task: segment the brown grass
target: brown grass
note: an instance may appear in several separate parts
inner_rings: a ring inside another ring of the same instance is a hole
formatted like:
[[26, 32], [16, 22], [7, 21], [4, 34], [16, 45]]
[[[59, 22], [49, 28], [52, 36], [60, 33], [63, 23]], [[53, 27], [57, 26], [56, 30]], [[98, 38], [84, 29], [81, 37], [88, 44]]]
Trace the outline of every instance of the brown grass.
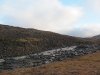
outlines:
[[33, 68], [24, 68], [12, 70], [6, 71], [2, 71], [1, 70], [0, 75], [100, 75], [100, 52], [97, 53], [89, 54], [83, 56], [72, 58], [74, 59], [69, 59], [62, 61], [53, 62], [49, 64], [47, 64]]
[[88, 45], [96, 43], [94, 44], [96, 44], [100, 43], [100, 39], [86, 38], [82, 38], [71, 36], [60, 34], [53, 32], [45, 31], [34, 29], [28, 29], [24, 28], [16, 27], [5, 25], [0, 24], [0, 58], [7, 57], [13, 57], [27, 55], [31, 53], [41, 52], [52, 49], [60, 48], [68, 46], [78, 45], [83, 44], [88, 44]]

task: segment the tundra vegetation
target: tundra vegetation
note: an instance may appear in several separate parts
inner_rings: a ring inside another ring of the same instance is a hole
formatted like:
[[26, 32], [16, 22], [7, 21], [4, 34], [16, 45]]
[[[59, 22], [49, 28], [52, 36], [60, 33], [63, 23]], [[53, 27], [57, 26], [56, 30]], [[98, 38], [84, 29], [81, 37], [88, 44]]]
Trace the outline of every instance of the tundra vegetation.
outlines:
[[97, 51], [99, 52], [88, 54], [86, 54], [82, 56], [80, 56], [73, 58], [69, 58], [65, 60], [61, 61], [57, 61], [49, 63], [50, 64], [45, 64], [40, 66], [28, 68], [19, 68], [12, 70], [4, 70], [0, 72], [0, 75], [100, 75], [100, 51]]
[[[63, 35], [56, 33], [47, 31], [43, 31], [35, 29], [28, 29], [17, 27], [10, 26], [6, 25], [0, 25], [0, 73], [1, 73], [0, 75], [99, 75], [100, 73], [100, 62], [99, 58], [100, 54], [100, 40], [95, 38], [82, 38], [65, 35]], [[20, 68], [21, 69], [16, 69], [16, 68]], [[50, 64], [45, 64], [48, 63]], [[33, 68], [28, 68], [31, 67]]]
[[10, 26], [6, 25], [1, 25], [0, 23], [0, 58], [8, 57], [12, 57], [25, 55], [32, 54], [38, 52], [40, 52], [52, 49], [65, 47], [70, 46], [78, 45], [83, 44], [88, 44], [99, 43], [100, 41], [100, 40], [94, 39], [90, 39], [74, 37], [66, 35], [62, 35], [57, 33], [52, 32], [44, 31], [33, 29], [28, 29], [17, 27]]

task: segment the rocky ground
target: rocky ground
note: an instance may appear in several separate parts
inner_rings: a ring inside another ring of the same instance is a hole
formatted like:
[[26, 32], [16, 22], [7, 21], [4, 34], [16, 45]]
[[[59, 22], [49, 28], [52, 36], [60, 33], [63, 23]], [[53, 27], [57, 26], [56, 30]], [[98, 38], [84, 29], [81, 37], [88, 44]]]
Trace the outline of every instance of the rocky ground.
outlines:
[[12, 70], [4, 70], [0, 71], [0, 75], [100, 75], [100, 51], [97, 52], [89, 54], [86, 54], [82, 56], [78, 56], [77, 58], [77, 56], [74, 58], [69, 58], [65, 60], [61, 61], [58, 61], [52, 62], [48, 64], [46, 64], [39, 66], [31, 68], [19, 68]]
[[80, 56], [85, 54], [89, 54], [95, 52], [97, 52], [99, 48], [99, 45], [93, 44], [91, 45], [84, 45], [74, 46], [68, 47], [57, 49], [50, 50], [39, 53], [33, 54], [28, 55], [19, 57], [14, 57], [8, 58], [0, 59], [0, 69], [3, 70], [8, 70], [18, 68], [22, 68], [33, 67], [42, 65], [48, 63], [56, 61], [59, 61], [64, 60], [68, 58], [73, 58], [77, 56]]

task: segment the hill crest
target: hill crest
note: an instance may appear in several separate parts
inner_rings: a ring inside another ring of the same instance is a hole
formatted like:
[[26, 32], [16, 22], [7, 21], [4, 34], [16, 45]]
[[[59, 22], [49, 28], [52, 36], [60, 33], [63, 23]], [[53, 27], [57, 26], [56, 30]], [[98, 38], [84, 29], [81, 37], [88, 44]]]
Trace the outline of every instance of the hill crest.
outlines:
[[84, 39], [70, 36], [66, 35], [62, 35], [57, 33], [47, 31], [43, 31], [34, 29], [30, 29], [24, 28], [16, 27], [5, 25], [0, 24], [0, 58], [6, 57], [19, 56], [30, 54], [43, 51], [52, 49], [56, 48], [60, 48], [63, 47], [76, 45], [83, 44], [90, 44], [94, 42], [91, 42], [91, 40]]

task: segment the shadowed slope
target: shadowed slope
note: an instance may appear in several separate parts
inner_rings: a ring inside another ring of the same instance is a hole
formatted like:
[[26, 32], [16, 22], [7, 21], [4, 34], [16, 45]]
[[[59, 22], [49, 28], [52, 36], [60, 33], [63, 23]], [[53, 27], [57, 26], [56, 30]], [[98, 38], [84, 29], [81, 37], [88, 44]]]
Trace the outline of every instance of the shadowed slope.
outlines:
[[92, 38], [100, 39], [100, 35], [95, 35], [97, 36], [93, 36]]
[[0, 25], [0, 58], [4, 57], [19, 56], [20, 56], [32, 53], [40, 52], [45, 50], [49, 50], [50, 49], [63, 47], [75, 45], [82, 44], [89, 44], [94, 43], [90, 41], [92, 40], [90, 40], [79, 38], [74, 37], [66, 35], [62, 35], [57, 33], [52, 32], [44, 31], [33, 29], [28, 29], [17, 27], [10, 26], [6, 25]]

